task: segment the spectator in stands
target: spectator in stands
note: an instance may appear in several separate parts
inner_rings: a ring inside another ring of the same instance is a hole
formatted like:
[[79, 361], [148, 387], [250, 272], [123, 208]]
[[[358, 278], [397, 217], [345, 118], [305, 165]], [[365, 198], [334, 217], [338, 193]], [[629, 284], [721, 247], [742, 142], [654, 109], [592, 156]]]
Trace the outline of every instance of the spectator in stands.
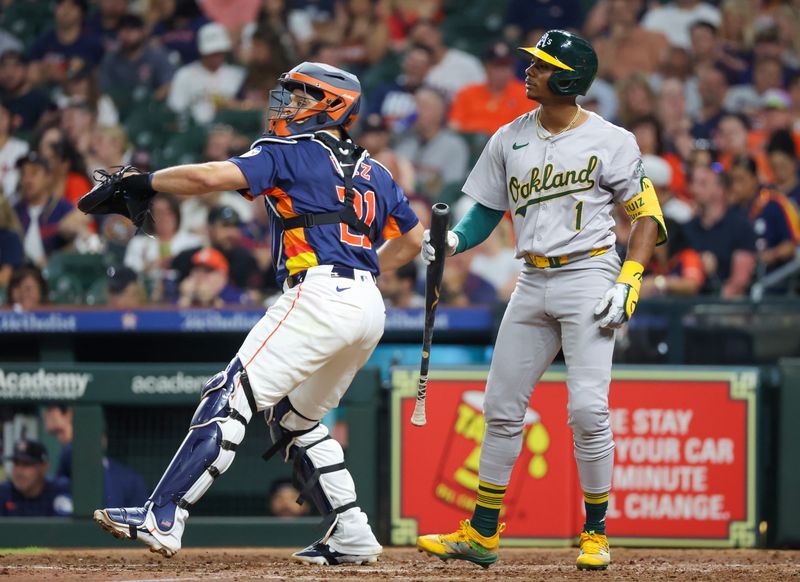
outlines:
[[16, 192], [19, 178], [19, 173], [16, 167], [16, 161], [27, 153], [29, 147], [27, 142], [14, 136], [14, 118], [6, 103], [0, 99], [0, 198], [11, 200]]
[[[794, 130], [791, 109], [791, 97], [787, 92], [781, 89], [769, 89], [762, 95], [759, 109], [755, 115], [755, 128], [748, 134], [748, 143], [750, 150], [761, 152], [766, 150], [766, 145], [770, 135], [777, 131], [788, 131], [797, 145], [800, 145], [800, 130]], [[760, 171], [764, 170], [764, 166], [759, 166]]]
[[792, 115], [793, 123], [793, 131], [800, 131], [800, 74], [794, 76], [788, 85], [787, 90], [789, 93], [791, 101], [791, 106], [790, 111]]
[[728, 90], [727, 80], [723, 72], [713, 66], [703, 65], [697, 68], [697, 87], [701, 102], [701, 106], [695, 119], [692, 129], [692, 135], [697, 139], [710, 139], [723, 117], [728, 113], [724, 107]]
[[396, 153], [410, 160], [414, 166], [416, 175], [416, 191], [432, 199], [436, 199], [446, 187], [462, 181], [466, 176], [469, 157], [468, 147], [462, 137], [444, 127], [447, 111], [446, 99], [440, 92], [432, 88], [422, 87], [415, 93], [417, 113], [416, 120], [411, 130], [399, 137], [395, 149]]
[[123, 310], [128, 310], [140, 308], [146, 303], [146, 293], [138, 278], [137, 274], [132, 269], [122, 266], [120, 267], [109, 267], [107, 274], [108, 307], [112, 309]]
[[270, 28], [260, 28], [255, 31], [250, 44], [246, 59], [246, 75], [236, 94], [236, 98], [244, 109], [255, 109], [261, 111], [267, 109], [269, 92], [276, 87], [277, 80], [282, 73], [291, 68], [290, 60], [278, 38]]
[[[142, 477], [135, 471], [114, 459], [104, 456], [102, 460], [104, 473], [104, 503], [112, 502], [126, 506], [136, 506], [144, 502], [148, 496]], [[62, 447], [57, 469], [55, 474], [58, 479], [72, 480], [73, 411], [71, 407], [64, 405], [51, 405], [45, 407], [43, 413], [43, 419], [46, 430], [57, 438]], [[103, 447], [105, 448], [106, 438], [103, 434]]]
[[21, 171], [19, 197], [20, 201], [14, 207], [24, 232], [23, 243], [26, 258], [35, 265], [43, 267], [52, 253], [65, 247], [80, 234], [86, 232], [89, 222], [87, 217], [75, 209], [71, 203], [54, 195], [51, 188], [51, 171], [48, 161], [40, 154], [32, 150], [17, 163]]
[[665, 148], [675, 152], [683, 161], [687, 160], [696, 142], [690, 132], [692, 125], [689, 115], [689, 105], [684, 82], [676, 78], [670, 78], [664, 80], [660, 87], [657, 103], [657, 112], [656, 116], [662, 129], [662, 136]]
[[75, 206], [80, 197], [92, 188], [92, 184], [87, 175], [87, 171], [84, 159], [60, 127], [56, 126], [50, 126], [34, 136], [32, 141], [35, 151], [42, 155], [47, 162], [51, 170], [51, 189], [55, 196], [65, 200]]
[[547, 30], [556, 29], [580, 29], [583, 22], [583, 3], [578, 0], [540, 0], [536, 2], [531, 2], [527, 0], [511, 0], [508, 5], [504, 21], [504, 36], [514, 45], [526, 36], [534, 28]]
[[679, 155], [673, 151], [667, 151], [667, 149], [661, 124], [655, 116], [646, 116], [635, 119], [630, 123], [628, 128], [634, 135], [643, 156], [658, 156], [670, 166], [670, 180], [667, 184], [674, 193], [685, 194], [685, 177], [683, 169], [683, 161]]
[[177, 303], [179, 307], [201, 307], [205, 308], [220, 307], [226, 305], [241, 305], [249, 303], [248, 295], [231, 284], [229, 280], [229, 263], [221, 252], [213, 248], [204, 248], [195, 252], [192, 258], [192, 267], [190, 273], [180, 284], [180, 295]]
[[233, 99], [244, 79], [244, 70], [240, 67], [226, 63], [226, 57], [233, 47], [228, 34], [223, 25], [216, 23], [208, 23], [201, 28], [198, 34], [198, 50], [201, 56], [199, 61], [185, 65], [176, 72], [167, 99], [168, 106], [175, 112], [190, 114], [196, 123], [207, 124], [212, 121], [217, 109], [224, 107], [228, 100]]
[[128, 0], [97, 0], [97, 9], [86, 18], [84, 24], [84, 33], [95, 37], [99, 39], [103, 47], [104, 52], [116, 49], [118, 44], [118, 34], [121, 26], [122, 20], [125, 16], [128, 8]]
[[417, 266], [412, 262], [394, 271], [382, 272], [378, 278], [377, 285], [383, 296], [384, 302], [387, 308], [407, 308], [424, 307], [426, 298], [416, 292], [417, 286]]
[[249, 43], [263, 32], [264, 37], [273, 38], [277, 40], [272, 49], [283, 53], [289, 62], [296, 62], [309, 53], [311, 43], [314, 38], [313, 23], [309, 14], [301, 10], [289, 9], [287, 0], [263, 0], [256, 20], [245, 27], [242, 33], [243, 52], [247, 52]]
[[709, 22], [700, 20], [694, 23], [690, 28], [691, 46], [691, 56], [696, 72], [700, 66], [707, 67], [712, 67], [719, 70], [724, 74], [728, 85], [739, 83], [749, 66], [748, 62], [740, 55], [724, 44], [719, 35], [718, 27]]
[[2, 92], [2, 98], [13, 117], [19, 117], [19, 129], [23, 131], [30, 131], [34, 129], [48, 117], [47, 113], [52, 107], [50, 99], [46, 93], [33, 84], [29, 75], [29, 67], [26, 57], [21, 53], [13, 51], [5, 51], [0, 58], [0, 88]]
[[301, 493], [295, 488], [291, 479], [286, 478], [274, 481], [270, 486], [268, 494], [268, 512], [270, 516], [285, 518], [292, 518], [307, 515], [311, 512], [310, 503], [299, 504], [296, 502]]
[[[782, 44], [781, 31], [777, 23], [772, 18], [768, 17], [754, 24], [755, 32], [752, 45], [752, 63], [764, 59], [777, 61], [781, 67], [782, 86], [789, 81], [792, 76], [798, 73], [798, 56]], [[746, 84], [755, 82], [755, 69], [749, 66], [744, 73], [741, 82]]]
[[634, 119], [655, 114], [655, 94], [644, 74], [640, 73], [634, 73], [615, 84], [619, 100], [618, 121], [623, 127], [628, 128]]
[[719, 162], [726, 171], [730, 169], [734, 160], [741, 156], [749, 154], [748, 141], [748, 134], [750, 130], [750, 122], [746, 115], [729, 113], [723, 116], [720, 120], [716, 131], [713, 136], [713, 141], [718, 151]]
[[128, 245], [124, 260], [124, 264], [140, 274], [144, 273], [157, 278], [161, 276], [162, 269], [168, 269], [172, 259], [182, 251], [202, 246], [202, 239], [198, 236], [180, 231], [180, 205], [176, 197], [167, 193], [160, 193], [155, 196], [151, 205], [151, 210], [156, 238], [141, 234], [134, 237]]
[[41, 270], [33, 266], [26, 266], [24, 265], [14, 270], [9, 285], [7, 304], [15, 310], [25, 312], [37, 309], [48, 303], [48, 285], [41, 272]]
[[755, 265], [755, 235], [746, 215], [741, 209], [730, 207], [726, 198], [724, 176], [710, 168], [701, 167], [694, 169], [690, 179], [690, 190], [697, 205], [696, 217], [686, 224], [685, 231], [689, 246], [701, 253], [703, 267], [707, 277], [703, 292], [717, 294], [725, 298], [740, 297], [746, 292], [750, 284]]
[[[228, 206], [234, 209], [244, 223], [250, 223], [253, 218], [255, 206], [236, 192], [227, 191], [211, 193], [186, 199], [181, 203], [181, 230], [188, 233], [192, 233], [205, 239], [208, 235], [209, 210], [218, 206]], [[203, 157], [205, 161], [224, 161], [246, 149], [248, 144], [237, 144], [237, 135], [230, 126], [219, 124], [212, 127], [207, 136]]]
[[371, 113], [365, 117], [361, 125], [361, 133], [358, 140], [360, 145], [370, 152], [370, 157], [383, 165], [387, 168], [404, 191], [411, 192], [415, 186], [415, 180], [414, 169], [409, 160], [396, 154], [391, 147], [391, 130], [383, 117], [378, 113]]
[[84, 101], [79, 100], [69, 102], [61, 111], [61, 120], [60, 125], [66, 135], [81, 155], [85, 157], [89, 155], [91, 151], [93, 133], [97, 125], [97, 119], [95, 111]]
[[594, 47], [598, 56], [599, 66], [598, 75], [613, 82], [627, 77], [634, 72], [653, 74], [664, 57], [669, 46], [669, 42], [663, 33], [646, 29], [637, 22], [643, 0], [608, 0], [608, 15], [609, 27], [608, 34], [594, 41]]
[[389, 30], [386, 19], [382, 15], [382, 7], [372, 0], [344, 0], [336, 3], [336, 9], [331, 38], [335, 40], [339, 48], [341, 62], [346, 69], [360, 76], [367, 70], [369, 66], [380, 62], [387, 53], [389, 46]]
[[46, 476], [49, 468], [47, 451], [44, 445], [38, 441], [27, 439], [20, 439], [14, 445], [14, 451], [8, 459], [14, 462], [10, 480], [0, 483], [0, 517], [63, 517], [72, 515], [73, 508], [69, 481], [65, 479], [52, 479]]
[[513, 239], [513, 229], [510, 220], [503, 219], [481, 246], [472, 259], [469, 267], [470, 273], [477, 276], [492, 285], [496, 292], [497, 299], [507, 302], [515, 288], [523, 263], [521, 259], [516, 258]]
[[693, 24], [700, 21], [708, 22], [715, 26], [720, 26], [721, 16], [718, 8], [710, 4], [696, 0], [675, 0], [663, 5], [656, 5], [645, 13], [641, 23], [644, 28], [664, 34], [669, 40], [671, 45], [689, 49], [691, 44], [690, 31]]
[[[7, 51], [16, 51], [20, 52], [24, 50], [24, 45], [18, 38], [6, 30], [0, 28], [0, 56]], [[11, 23], [4, 22], [4, 25], [9, 28]]]
[[113, 127], [119, 124], [119, 113], [116, 106], [110, 96], [99, 91], [96, 79], [95, 69], [84, 63], [79, 65], [71, 65], [60, 90], [55, 96], [55, 101], [59, 108], [63, 109], [74, 103], [83, 103], [92, 111], [98, 126]]
[[694, 217], [692, 207], [684, 201], [674, 196], [671, 185], [673, 168], [664, 158], [647, 153], [642, 155], [642, 160], [645, 174], [651, 181], [654, 187], [665, 218], [669, 218], [676, 223], [685, 224]]
[[93, 134], [91, 153], [88, 159], [88, 164], [93, 170], [102, 169], [112, 173], [121, 166], [128, 165], [132, 153], [125, 130], [121, 125], [111, 127], [97, 127]]
[[442, 31], [435, 23], [428, 21], [420, 21], [412, 28], [410, 37], [414, 42], [428, 47], [433, 52], [433, 64], [425, 79], [426, 84], [438, 88], [450, 99], [461, 89], [467, 85], [484, 83], [486, 79], [484, 68], [476, 57], [459, 49], [449, 47], [444, 44]]
[[787, 130], [778, 130], [771, 135], [766, 148], [770, 167], [774, 178], [774, 187], [788, 197], [800, 208], [800, 178], [798, 164], [798, 149], [792, 136]]
[[157, 4], [161, 11], [151, 33], [153, 37], [159, 40], [161, 44], [170, 55], [170, 61], [174, 64], [181, 64], [185, 65], [195, 61], [199, 58], [197, 42], [198, 32], [202, 26], [210, 21], [201, 13], [196, 0], [163, 0]]
[[407, 48], [401, 64], [402, 71], [396, 80], [380, 85], [369, 95], [367, 113], [378, 113], [383, 116], [392, 130], [397, 132], [407, 128], [408, 120], [412, 120], [416, 110], [416, 105], [414, 94], [424, 83], [434, 61], [433, 51], [424, 45], [413, 43]]
[[133, 96], [151, 95], [154, 100], [163, 101], [168, 94], [171, 81], [175, 71], [164, 48], [148, 43], [148, 35], [141, 17], [130, 13], [120, 19], [118, 32], [119, 44], [118, 48], [107, 52], [100, 66], [99, 73], [99, 83], [102, 90], [112, 94], [122, 94], [126, 97]]
[[684, 226], [664, 216], [670, 237], [666, 243], [655, 248], [651, 261], [647, 268], [647, 274], [643, 280], [640, 294], [641, 298], [664, 295], [679, 296], [693, 296], [698, 294], [705, 281], [705, 276], [701, 256], [696, 250], [689, 247], [684, 231]]
[[[214, 206], [208, 213], [208, 227], [209, 239], [211, 248], [222, 253], [228, 267], [227, 271], [232, 285], [239, 289], [257, 291], [263, 287], [263, 278], [253, 254], [242, 245], [242, 222], [240, 216], [235, 209], [229, 206]], [[200, 248], [196, 247], [179, 253], [172, 261], [172, 268], [178, 271], [180, 281], [191, 274], [196, 255]]]
[[0, 295], [8, 288], [14, 270], [22, 265], [24, 256], [21, 238], [22, 230], [16, 215], [7, 197], [0, 196]]
[[448, 266], [443, 275], [441, 293], [441, 301], [445, 304], [460, 307], [472, 305], [493, 305], [497, 299], [497, 293], [492, 284], [470, 270], [470, 265], [475, 252], [464, 252], [448, 258]]
[[103, 47], [99, 37], [88, 34], [82, 34], [84, 21], [88, 8], [88, 0], [56, 0], [54, 12], [54, 28], [43, 35], [30, 47], [29, 56], [31, 63], [29, 73], [34, 84], [61, 83], [75, 60], [78, 65], [85, 63], [95, 66], [100, 62], [103, 56]]
[[771, 89], [782, 89], [784, 85], [784, 74], [782, 62], [778, 58], [765, 56], [755, 60], [753, 67], [753, 78], [751, 83], [737, 85], [729, 90], [725, 103], [725, 108], [730, 111], [739, 112], [749, 114], [755, 112], [761, 104], [765, 92]]
[[732, 205], [737, 206], [746, 212], [755, 233], [757, 256], [761, 272], [768, 272], [795, 258], [797, 244], [800, 240], [800, 220], [797, 209], [784, 194], [775, 190], [763, 187], [759, 182], [755, 160], [748, 156], [742, 156], [735, 160], [730, 170], [730, 179], [729, 198]]
[[524, 83], [514, 76], [515, 59], [509, 46], [501, 41], [491, 45], [485, 54], [483, 61], [488, 82], [481, 84], [466, 86], [455, 95], [449, 114], [449, 122], [452, 129], [459, 132], [480, 133], [491, 135], [503, 125], [532, 110], [537, 105], [526, 98]]

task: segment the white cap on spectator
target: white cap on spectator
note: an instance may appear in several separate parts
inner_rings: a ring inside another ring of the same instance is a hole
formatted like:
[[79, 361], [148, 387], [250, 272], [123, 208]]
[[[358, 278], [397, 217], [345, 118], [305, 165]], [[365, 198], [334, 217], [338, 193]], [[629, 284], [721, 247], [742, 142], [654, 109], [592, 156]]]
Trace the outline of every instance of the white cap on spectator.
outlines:
[[667, 161], [659, 156], [649, 154], [642, 157], [645, 174], [651, 181], [655, 187], [664, 186], [669, 186], [672, 179], [672, 169]]
[[203, 56], [216, 53], [225, 52], [229, 52], [232, 48], [232, 43], [225, 27], [221, 24], [212, 22], [201, 27], [198, 33], [198, 51]]

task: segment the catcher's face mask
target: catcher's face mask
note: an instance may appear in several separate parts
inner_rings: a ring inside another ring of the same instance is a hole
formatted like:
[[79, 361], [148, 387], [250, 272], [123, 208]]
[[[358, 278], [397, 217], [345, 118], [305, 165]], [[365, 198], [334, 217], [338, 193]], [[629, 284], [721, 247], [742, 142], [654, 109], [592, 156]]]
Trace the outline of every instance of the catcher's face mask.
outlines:
[[279, 88], [270, 92], [270, 101], [268, 114], [267, 133], [271, 135], [286, 136], [317, 131], [321, 129], [338, 126], [347, 129], [355, 120], [361, 93], [339, 88], [299, 72], [289, 72], [281, 76]]

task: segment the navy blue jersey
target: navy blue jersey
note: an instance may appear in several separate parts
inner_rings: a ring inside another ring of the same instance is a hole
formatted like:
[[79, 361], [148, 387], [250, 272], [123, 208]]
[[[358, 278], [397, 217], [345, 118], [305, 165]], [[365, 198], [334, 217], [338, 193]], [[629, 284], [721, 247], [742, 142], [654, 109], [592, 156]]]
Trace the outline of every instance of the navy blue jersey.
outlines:
[[25, 498], [13, 485], [10, 480], [0, 483], [0, 517], [39, 517], [68, 516], [72, 514], [73, 506], [69, 481], [61, 478], [54, 480], [47, 478], [42, 494], [34, 498]]
[[329, 149], [311, 133], [287, 138], [262, 138], [254, 143], [251, 150], [230, 160], [240, 168], [249, 183], [248, 199], [264, 195], [270, 212], [272, 236], [272, 253], [278, 282], [282, 283], [286, 277], [318, 265], [336, 265], [369, 271], [377, 275], [379, 271], [376, 249], [385, 241], [406, 233], [419, 222], [409, 205], [407, 198], [386, 169], [365, 152], [357, 162], [353, 178], [354, 204], [357, 216], [378, 233], [378, 239], [374, 241], [342, 224], [330, 224], [284, 231], [279, 217], [289, 218], [303, 214], [340, 211], [345, 197], [345, 188], [340, 166]]

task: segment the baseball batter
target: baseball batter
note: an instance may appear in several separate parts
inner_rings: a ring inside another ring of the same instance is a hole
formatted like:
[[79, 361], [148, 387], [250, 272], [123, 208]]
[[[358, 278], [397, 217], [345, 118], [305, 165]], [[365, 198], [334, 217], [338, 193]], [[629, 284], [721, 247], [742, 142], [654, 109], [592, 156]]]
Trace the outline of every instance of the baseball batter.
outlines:
[[97, 509], [93, 518], [116, 537], [139, 540], [167, 558], [178, 552], [189, 510], [231, 464], [251, 418], [257, 411], [264, 411], [274, 445], [270, 451], [293, 463], [295, 482], [301, 485], [301, 499], [310, 500], [330, 524], [324, 537], [293, 556], [297, 561], [328, 565], [374, 562], [382, 550], [358, 504], [353, 480], [345, 466], [342, 448], [319, 420], [338, 404], [358, 369], [367, 361], [383, 333], [385, 308], [374, 278], [381, 270], [393, 270], [409, 262], [419, 252], [423, 229], [391, 174], [348, 137], [347, 129], [356, 118], [361, 100], [361, 86], [356, 76], [325, 64], [303, 63], [280, 77], [278, 90], [272, 91], [268, 132], [245, 153], [228, 161], [172, 167], [152, 173], [124, 176], [121, 186], [129, 196], [147, 197], [154, 190], [192, 196], [214, 191], [238, 190], [249, 198], [264, 196], [270, 215], [274, 266], [285, 292], [250, 332], [227, 368], [207, 381], [187, 435], [144, 507]]
[[[532, 389], [562, 348], [567, 368], [568, 422], [574, 434], [574, 452], [584, 495], [586, 518], [576, 565], [582, 569], [606, 569], [611, 559], [604, 525], [614, 458], [614, 444], [609, 424], [608, 398], [615, 329], [625, 323], [635, 310], [644, 265], [648, 263], [655, 244], [666, 241], [666, 230], [653, 186], [643, 173], [639, 149], [632, 134], [577, 106], [575, 96], [586, 93], [597, 71], [597, 57], [592, 47], [584, 38], [554, 29], [544, 34], [535, 47], [521, 49], [532, 61], [526, 72], [526, 94], [542, 106], [499, 129], [491, 138], [462, 190], [477, 202], [447, 236], [450, 254], [462, 252], [484, 241], [508, 210], [513, 218], [517, 256], [526, 261], [501, 323], [487, 382], [484, 409], [486, 425], [480, 460], [479, 481], [474, 515], [453, 534], [418, 537], [417, 547], [437, 557], [465, 559], [486, 566], [496, 561], [500, 534], [506, 526], [497, 522], [512, 469], [521, 449], [524, 417]], [[633, 225], [624, 264], [615, 253], [612, 212], [615, 204], [623, 204]], [[435, 255], [426, 233], [422, 250], [423, 259], [430, 262]]]

